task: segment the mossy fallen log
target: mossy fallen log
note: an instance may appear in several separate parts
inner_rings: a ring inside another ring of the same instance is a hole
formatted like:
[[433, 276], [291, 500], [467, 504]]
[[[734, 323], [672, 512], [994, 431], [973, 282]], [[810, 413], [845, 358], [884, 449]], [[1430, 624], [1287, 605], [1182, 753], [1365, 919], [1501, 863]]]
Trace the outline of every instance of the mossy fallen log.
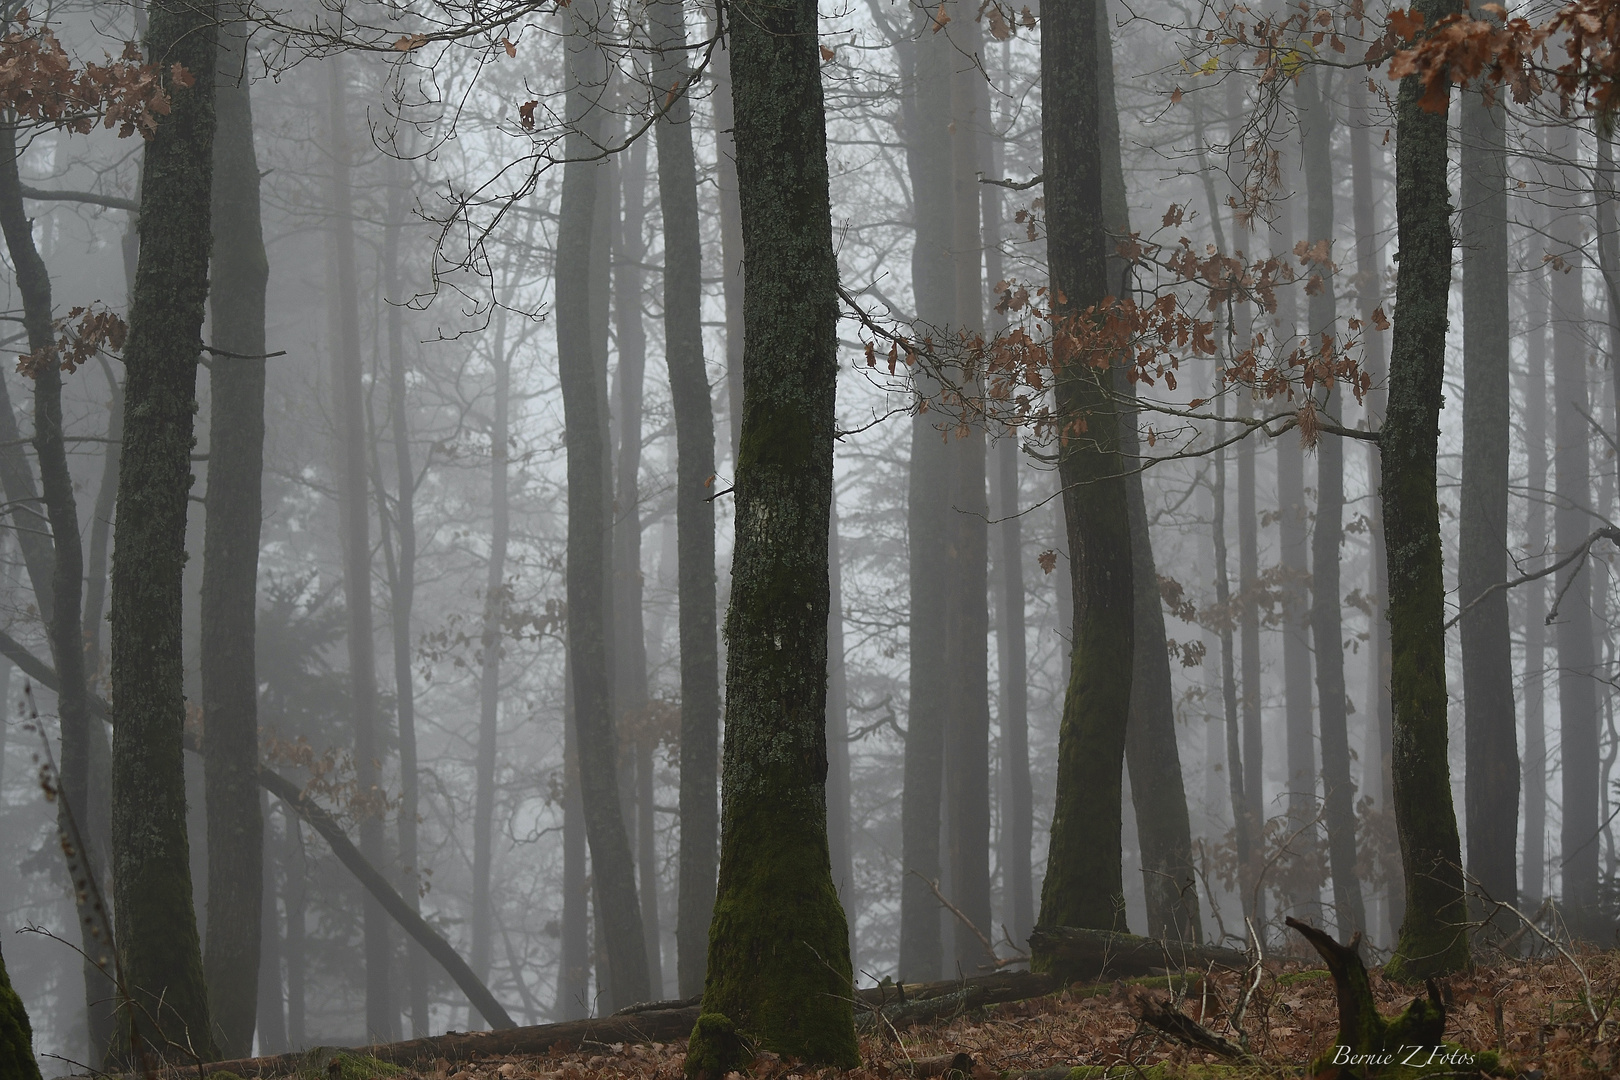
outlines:
[[1237, 971], [1245, 970], [1249, 960], [1244, 953], [1233, 949], [1162, 940], [1124, 933], [1068, 927], [1038, 927], [1031, 933], [1030, 942], [1035, 969], [1053, 974], [1065, 982], [1099, 982], [1111, 978], [1156, 974], [1178, 970], [1204, 970], [1212, 966]]

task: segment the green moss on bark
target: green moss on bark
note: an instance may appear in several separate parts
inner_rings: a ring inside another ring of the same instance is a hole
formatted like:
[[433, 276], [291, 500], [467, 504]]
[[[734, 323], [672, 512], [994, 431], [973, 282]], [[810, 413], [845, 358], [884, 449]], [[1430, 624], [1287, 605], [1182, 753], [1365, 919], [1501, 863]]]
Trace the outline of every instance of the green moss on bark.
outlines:
[[[746, 273], [743, 418], [736, 481], [736, 542], [727, 625], [728, 657], [720, 870], [710, 935], [704, 1013], [720, 1015], [757, 1047], [815, 1064], [852, 1067], [858, 1063], [847, 925], [832, 880], [826, 833], [825, 711], [829, 593], [827, 565], [836, 372], [837, 272], [832, 243], [815, 0], [752, 0], [731, 5], [735, 125]], [[695, 1031], [688, 1073], [730, 1061], [737, 1053], [717, 1020]]]
[[11, 1080], [40, 1080], [41, 1075], [32, 1048], [32, 1030], [25, 1006], [11, 985], [2, 954], [0, 956], [0, 1075]]

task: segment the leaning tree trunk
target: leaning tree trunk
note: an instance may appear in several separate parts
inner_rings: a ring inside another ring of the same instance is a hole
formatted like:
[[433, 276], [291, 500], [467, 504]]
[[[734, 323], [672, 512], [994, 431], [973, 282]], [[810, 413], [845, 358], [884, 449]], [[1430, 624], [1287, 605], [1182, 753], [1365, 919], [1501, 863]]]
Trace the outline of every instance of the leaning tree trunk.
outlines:
[[[127, 410], [121, 455], [111, 590], [111, 681], [116, 710], [112, 774], [114, 907], [123, 974], [140, 1014], [152, 1018], [143, 1035], [162, 1049], [188, 1047], [205, 1058], [215, 1053], [194, 909], [186, 831], [182, 731], [185, 714], [182, 648], [182, 580], [200, 335], [208, 286], [214, 111], [215, 16], [213, 3], [153, 3], [145, 43], [146, 55], [165, 57], [163, 81], [173, 100], [172, 112], [160, 118], [144, 159], [139, 254], [125, 352]], [[173, 64], [193, 74], [190, 87], [179, 85]], [[116, 1046], [128, 1050], [129, 1028], [121, 1026]]]
[[585, 34], [599, 12], [593, 2], [571, 7], [577, 33], [570, 43], [567, 149], [557, 235], [556, 310], [559, 368], [566, 427], [568, 528], [567, 557], [568, 654], [574, 693], [574, 720], [585, 828], [594, 871], [594, 892], [605, 939], [598, 944], [609, 960], [611, 1000], [622, 1005], [644, 1000], [650, 995], [632, 852], [618, 801], [617, 752], [608, 648], [609, 612], [610, 463], [608, 459], [605, 371], [596, 361], [592, 330], [592, 240], [598, 190], [596, 163], [586, 159], [602, 125], [600, 96], [606, 89], [606, 65]]
[[[1143, 473], [1134, 469], [1125, 481], [1128, 503], [1133, 590], [1133, 616], [1138, 646], [1134, 649], [1126, 759], [1137, 828], [1149, 935], [1177, 941], [1201, 941], [1202, 929], [1191, 849], [1191, 827], [1175, 729], [1175, 708], [1162, 603], [1146, 508]], [[1097, 0], [1098, 104], [1099, 139], [1103, 156], [1103, 213], [1105, 230], [1110, 240], [1130, 235], [1129, 213], [1122, 162], [1107, 0]], [[1141, 455], [1135, 411], [1120, 414], [1120, 452], [1128, 462]], [[1109, 292], [1123, 295], [1128, 263], [1112, 254], [1108, 262]], [[1135, 398], [1135, 386], [1116, 365], [1113, 384], [1122, 397]]]
[[1464, 417], [1458, 563], [1458, 602], [1470, 611], [1461, 620], [1465, 717], [1467, 870], [1491, 898], [1511, 904], [1517, 901], [1517, 832], [1520, 789], [1508, 596], [1503, 586], [1507, 577], [1510, 416], [1510, 345], [1505, 111], [1500, 102], [1489, 106], [1477, 89], [1461, 93], [1461, 188], [1459, 220], [1463, 302]]
[[[1134, 600], [1128, 501], [1109, 367], [1112, 358], [1064, 352], [1061, 332], [1055, 350], [1057, 404], [1065, 430], [1084, 424], [1084, 433], [1066, 430], [1058, 453], [1072, 570], [1075, 642], [1059, 737], [1056, 801], [1038, 925], [1119, 929], [1118, 904], [1123, 891], [1121, 863], [1121, 786], [1133, 667]], [[1053, 6], [1042, 12], [1042, 141], [1045, 163], [1049, 265], [1057, 319], [1081, 319], [1108, 294], [1099, 123], [1098, 21], [1096, 4]], [[1048, 968], [1054, 959], [1035, 953], [1034, 965]]]
[[[1406, 908], [1396, 952], [1385, 973], [1396, 979], [1416, 979], [1462, 969], [1468, 962], [1460, 844], [1451, 795], [1447, 747], [1447, 693], [1445, 663], [1445, 596], [1436, 472], [1451, 272], [1450, 200], [1447, 179], [1446, 113], [1423, 109], [1421, 81], [1409, 76], [1400, 85], [1396, 113], [1396, 218], [1400, 254], [1390, 367], [1389, 406], [1381, 437], [1385, 548], [1388, 557], [1394, 735], [1392, 779], [1405, 882]], [[1459, 6], [1454, 0], [1418, 0], [1428, 26]]]
[[[338, 58], [328, 62], [329, 131], [332, 139], [332, 170], [329, 180], [329, 200], [334, 219], [329, 229], [335, 279], [329, 292], [334, 318], [332, 350], [333, 384], [339, 420], [335, 434], [343, 556], [343, 573], [356, 779], [363, 802], [360, 813], [360, 850], [375, 867], [384, 863], [382, 807], [379, 800], [377, 698], [372, 614], [368, 471], [353, 203], [350, 181], [350, 154], [346, 112], [347, 87], [344, 63]], [[388, 970], [392, 951], [387, 917], [377, 901], [368, 895], [363, 901], [367, 1034], [373, 1038], [390, 1039], [397, 1035], [398, 1016]]]
[[731, 603], [727, 618], [728, 659], [720, 866], [703, 1007], [686, 1059], [687, 1075], [715, 1080], [747, 1063], [738, 1032], [758, 1047], [815, 1064], [853, 1068], [859, 1061], [854, 1031], [847, 926], [832, 880], [826, 833], [824, 738], [828, 615], [827, 541], [832, 484], [838, 305], [836, 261], [832, 245], [825, 129], [815, 0], [739, 0], [731, 5], [736, 145], [745, 261], [744, 404], [735, 495], [737, 528]]
[[[1345, 681], [1340, 567], [1344, 504], [1344, 442], [1331, 435], [1317, 444], [1318, 485], [1317, 512], [1312, 538], [1313, 585], [1310, 618], [1314, 648], [1322, 765], [1323, 803], [1336, 921], [1341, 937], [1366, 929], [1365, 907], [1357, 868], [1355, 788], [1352, 782]], [[1303, 69], [1297, 83], [1307, 200], [1307, 244], [1326, 242], [1331, 253], [1334, 226], [1333, 165], [1331, 149], [1331, 105], [1324, 91], [1324, 76], [1314, 68]], [[1309, 272], [1321, 278], [1321, 288], [1309, 292], [1308, 325], [1310, 343], [1339, 340], [1334, 282], [1329, 266], [1318, 264]], [[1326, 415], [1339, 419], [1351, 388], [1341, 381], [1328, 386], [1320, 399]]]
[[205, 738], [203, 742], [208, 840], [208, 910], [205, 970], [221, 1056], [234, 1059], [251, 1054], [256, 1020], [260, 948], [264, 827], [256, 781], [259, 764], [255, 635], [263, 460], [265, 371], [265, 295], [269, 273], [260, 220], [260, 186], [246, 68], [246, 33], [242, 22], [227, 20], [219, 29], [222, 47], [216, 85], [217, 136], [214, 143], [213, 246], [210, 301], [216, 356], [210, 368], [211, 416], [201, 600], [200, 664]]
[[[20, 181], [15, 127], [0, 125], [0, 221], [23, 302], [25, 331], [31, 353], [37, 358], [32, 370], [35, 386], [34, 445], [40, 466], [41, 490], [49, 523], [49, 578], [41, 582], [53, 603], [41, 609], [56, 670], [65, 676], [57, 699], [61, 742], [60, 784], [66, 796], [57, 807], [59, 816], [71, 814], [89, 849], [78, 854], [87, 868], [100, 865], [92, 833], [92, 742], [99, 736], [89, 716], [81, 617], [83, 561], [76, 501], [67, 459], [62, 410], [62, 369], [55, 354], [50, 277], [33, 241], [32, 222], [26, 217]], [[83, 889], [75, 889], [82, 958], [86, 1016], [91, 1060], [99, 1062], [105, 1055], [112, 1035], [114, 988], [109, 978], [112, 942], [100, 940], [93, 930], [99, 924], [88, 908], [89, 896]]]
[[[683, 87], [657, 128], [659, 193], [665, 244], [664, 300], [665, 348], [675, 415], [677, 462], [676, 516], [681, 702], [677, 940], [678, 991], [684, 998], [702, 992], [706, 966], [707, 934], [714, 903], [718, 840], [717, 777], [720, 706], [713, 488], [715, 467], [715, 425], [703, 352], [701, 313], [702, 256], [690, 103], [684, 92], [689, 78], [681, 4], [668, 0], [651, 5], [658, 58], [654, 73], [660, 88]], [[733, 299], [738, 313], [735, 362], [741, 371], [740, 297], [731, 279], [741, 268], [725, 267], [729, 357]]]

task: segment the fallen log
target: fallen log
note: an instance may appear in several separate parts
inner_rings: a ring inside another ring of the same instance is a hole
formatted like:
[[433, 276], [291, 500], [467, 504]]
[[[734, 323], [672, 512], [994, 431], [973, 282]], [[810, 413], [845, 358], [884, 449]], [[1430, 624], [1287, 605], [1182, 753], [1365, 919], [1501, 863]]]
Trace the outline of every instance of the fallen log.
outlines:
[[1030, 945], [1036, 966], [1051, 972], [1065, 982], [1099, 982], [1109, 978], [1156, 974], [1174, 970], [1204, 970], [1212, 966], [1235, 971], [1244, 971], [1250, 962], [1245, 954], [1233, 949], [1162, 940], [1124, 933], [1068, 927], [1037, 927], [1031, 934]]
[[[451, 1032], [443, 1035], [342, 1051], [353, 1057], [368, 1057], [401, 1067], [439, 1060], [458, 1063], [480, 1057], [542, 1055], [564, 1044], [575, 1047], [597, 1044], [685, 1041], [698, 1017], [700, 1009], [694, 1006], [486, 1032]], [[176, 1076], [199, 1077], [229, 1072], [246, 1080], [291, 1075], [309, 1068], [316, 1050], [265, 1057], [206, 1063], [177, 1070]], [[326, 1057], [334, 1056], [328, 1047]]]
[[865, 1009], [856, 1014], [857, 1032], [866, 1033], [889, 1027], [896, 1029], [950, 1018], [961, 1013], [1000, 1003], [1040, 997], [1057, 991], [1063, 984], [1051, 974], [1028, 972], [1000, 972], [970, 979], [920, 984], [895, 984], [886, 981], [883, 985], [859, 991], [858, 996]]

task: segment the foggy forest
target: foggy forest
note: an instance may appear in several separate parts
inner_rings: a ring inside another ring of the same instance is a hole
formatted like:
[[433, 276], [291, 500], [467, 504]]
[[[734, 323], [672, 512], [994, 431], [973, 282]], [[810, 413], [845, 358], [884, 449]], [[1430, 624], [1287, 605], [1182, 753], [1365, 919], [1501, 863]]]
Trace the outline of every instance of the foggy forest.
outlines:
[[1620, 1068], [1620, 654], [1620, 200], [1615, 159], [1620, 3], [1321, 0], [559, 0], [0, 0], [0, 1080], [83, 1075], [534, 1080], [856, 1077], [1607, 1076]]

